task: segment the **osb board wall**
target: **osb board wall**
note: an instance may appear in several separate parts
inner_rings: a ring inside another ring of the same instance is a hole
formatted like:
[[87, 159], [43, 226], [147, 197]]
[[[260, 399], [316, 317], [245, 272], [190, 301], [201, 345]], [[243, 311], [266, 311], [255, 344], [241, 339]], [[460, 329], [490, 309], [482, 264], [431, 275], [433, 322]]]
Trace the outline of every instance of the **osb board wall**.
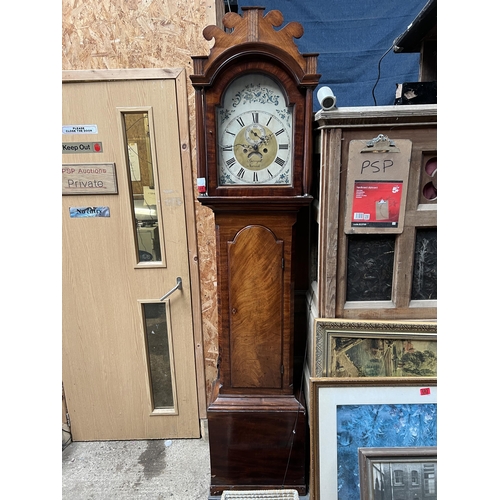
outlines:
[[[196, 197], [196, 154], [194, 90], [190, 84], [189, 76], [192, 72], [191, 55], [208, 55], [210, 46], [201, 33], [208, 24], [219, 24], [224, 11], [223, 0], [62, 0], [62, 70], [146, 68], [186, 68], [193, 171], [193, 188]], [[217, 311], [214, 220], [211, 210], [196, 203], [196, 223], [198, 239], [198, 252], [201, 286], [202, 313], [207, 399], [216, 375], [217, 349]]]

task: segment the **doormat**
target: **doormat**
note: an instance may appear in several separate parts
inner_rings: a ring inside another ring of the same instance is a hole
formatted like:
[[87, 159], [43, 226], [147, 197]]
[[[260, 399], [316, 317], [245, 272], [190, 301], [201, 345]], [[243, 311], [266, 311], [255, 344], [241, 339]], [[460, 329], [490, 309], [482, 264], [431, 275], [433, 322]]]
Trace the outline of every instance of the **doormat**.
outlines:
[[292, 489], [283, 489], [281, 490], [258, 490], [236, 491], [225, 491], [222, 493], [221, 500], [292, 500], [299, 500], [299, 496], [297, 491]]

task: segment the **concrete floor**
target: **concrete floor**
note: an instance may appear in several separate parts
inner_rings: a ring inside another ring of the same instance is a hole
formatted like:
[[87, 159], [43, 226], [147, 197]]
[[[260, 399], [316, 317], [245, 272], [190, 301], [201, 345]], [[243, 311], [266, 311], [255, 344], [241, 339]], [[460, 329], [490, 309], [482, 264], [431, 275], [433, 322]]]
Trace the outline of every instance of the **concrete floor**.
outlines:
[[202, 439], [126, 441], [72, 442], [62, 451], [62, 500], [125, 500], [130, 499], [167, 500], [207, 500], [209, 496], [210, 482], [209, 440]]

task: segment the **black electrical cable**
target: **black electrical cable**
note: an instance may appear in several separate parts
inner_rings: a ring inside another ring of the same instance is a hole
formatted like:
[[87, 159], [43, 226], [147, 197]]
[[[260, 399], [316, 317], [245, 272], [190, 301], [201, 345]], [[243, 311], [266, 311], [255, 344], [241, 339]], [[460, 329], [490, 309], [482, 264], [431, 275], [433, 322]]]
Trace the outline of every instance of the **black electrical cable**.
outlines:
[[[282, 484], [283, 489], [285, 485], [291, 458], [296, 430], [298, 422], [301, 406], [300, 402], [298, 402], [297, 411], [294, 424], [290, 438], [291, 443], [290, 444], [290, 448], [289, 453]], [[306, 343], [303, 361], [301, 379], [300, 387], [299, 392], [299, 398], [304, 395], [303, 391], [305, 390], [303, 386], [305, 377], [304, 368], [306, 363], [307, 357], [307, 343]]]
[[374, 105], [377, 106], [377, 104], [375, 94], [375, 89], [380, 79], [381, 67], [381, 63], [384, 57], [393, 49], [394, 45], [394, 43], [382, 56], [379, 60], [378, 65], [378, 74], [377, 79], [374, 86], [372, 90], [372, 96], [374, 101]]
[[62, 431], [68, 434], [69, 434], [69, 438], [63, 443], [62, 447], [62, 451], [69, 445], [72, 439], [71, 440], [71, 435], [70, 431], [67, 430], [63, 428], [62, 427]]

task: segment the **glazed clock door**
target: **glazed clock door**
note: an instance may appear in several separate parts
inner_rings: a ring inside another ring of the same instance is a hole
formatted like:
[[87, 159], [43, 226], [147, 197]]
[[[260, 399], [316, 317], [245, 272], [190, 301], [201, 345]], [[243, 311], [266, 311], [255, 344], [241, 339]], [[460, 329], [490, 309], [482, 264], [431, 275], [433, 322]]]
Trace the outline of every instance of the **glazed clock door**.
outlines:
[[292, 106], [288, 106], [285, 94], [278, 83], [273, 79], [260, 73], [251, 73], [235, 79], [229, 86], [224, 94], [222, 105], [217, 111], [218, 147], [218, 186], [243, 185], [270, 185], [291, 186], [293, 182], [292, 170], [293, 158], [293, 113]]

